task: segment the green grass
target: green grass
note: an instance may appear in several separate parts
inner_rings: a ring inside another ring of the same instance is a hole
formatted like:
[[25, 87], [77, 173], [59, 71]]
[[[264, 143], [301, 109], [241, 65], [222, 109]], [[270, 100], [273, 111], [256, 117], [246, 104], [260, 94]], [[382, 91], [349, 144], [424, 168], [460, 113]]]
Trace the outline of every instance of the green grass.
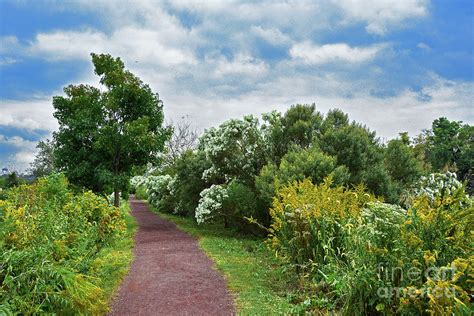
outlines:
[[142, 200], [146, 200], [148, 197], [146, 191], [146, 187], [143, 185], [138, 187], [135, 193], [135, 197], [138, 199]]
[[134, 235], [137, 229], [137, 224], [133, 216], [130, 215], [130, 207], [128, 201], [122, 201], [120, 208], [125, 214], [126, 230], [125, 235], [121, 238], [116, 239], [112, 244], [102, 250], [101, 251], [94, 263], [95, 270], [94, 277], [100, 278], [100, 286], [110, 304], [123, 279], [128, 272], [133, 258]]
[[293, 314], [296, 306], [290, 303], [288, 284], [290, 284], [287, 274], [282, 271], [277, 261], [264, 245], [261, 238], [250, 238], [216, 225], [197, 225], [192, 218], [186, 218], [158, 212], [160, 216], [176, 224], [178, 228], [198, 238], [200, 246], [209, 257], [214, 261], [217, 268], [226, 278], [230, 290], [234, 295], [236, 306], [239, 314], [248, 315]]

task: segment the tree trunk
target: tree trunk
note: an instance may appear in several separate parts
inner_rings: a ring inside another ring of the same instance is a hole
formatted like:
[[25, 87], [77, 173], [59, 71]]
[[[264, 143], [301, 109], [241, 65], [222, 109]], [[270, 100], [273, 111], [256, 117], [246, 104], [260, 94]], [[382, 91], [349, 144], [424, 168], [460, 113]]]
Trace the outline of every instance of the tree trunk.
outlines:
[[120, 190], [116, 189], [114, 191], [114, 206], [119, 207], [120, 205], [120, 198], [119, 191]]

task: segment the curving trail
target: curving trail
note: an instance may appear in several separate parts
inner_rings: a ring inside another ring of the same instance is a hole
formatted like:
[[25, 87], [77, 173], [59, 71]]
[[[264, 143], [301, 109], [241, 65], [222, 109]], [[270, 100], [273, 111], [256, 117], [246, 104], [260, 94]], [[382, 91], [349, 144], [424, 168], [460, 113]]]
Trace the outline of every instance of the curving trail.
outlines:
[[139, 227], [135, 237], [134, 260], [129, 273], [125, 278], [112, 304], [110, 315], [234, 315], [233, 300], [227, 289], [225, 280], [213, 267], [213, 263], [203, 252], [199, 247], [195, 238], [177, 229], [175, 225], [163, 219], [152, 213], [144, 202], [132, 198], [130, 199], [132, 214], [136, 219]]

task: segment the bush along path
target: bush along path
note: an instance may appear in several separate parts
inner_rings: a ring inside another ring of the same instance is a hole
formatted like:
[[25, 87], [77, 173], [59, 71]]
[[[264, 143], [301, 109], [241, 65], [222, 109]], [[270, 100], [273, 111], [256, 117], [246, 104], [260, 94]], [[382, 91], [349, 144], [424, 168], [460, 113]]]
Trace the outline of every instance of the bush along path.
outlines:
[[213, 267], [213, 262], [201, 251], [195, 238], [177, 229], [175, 225], [159, 217], [151, 212], [145, 202], [131, 198], [130, 202], [133, 216], [135, 217], [139, 227], [135, 237], [134, 259], [129, 273], [123, 282], [112, 304], [110, 315], [230, 315], [234, 313], [233, 302], [224, 279]]

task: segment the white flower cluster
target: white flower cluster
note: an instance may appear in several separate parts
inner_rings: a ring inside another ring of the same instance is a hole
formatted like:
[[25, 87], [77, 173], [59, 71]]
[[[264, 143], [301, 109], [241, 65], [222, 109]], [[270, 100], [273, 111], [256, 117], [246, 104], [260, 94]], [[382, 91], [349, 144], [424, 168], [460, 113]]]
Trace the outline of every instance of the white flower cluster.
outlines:
[[200, 194], [201, 198], [200, 199], [199, 204], [196, 210], [195, 215], [197, 223], [200, 224], [211, 221], [215, 217], [222, 211], [225, 200], [228, 198], [228, 195], [226, 187], [222, 185], [212, 185], [211, 187], [203, 190]]
[[456, 174], [448, 171], [445, 174], [441, 173], [433, 173], [426, 177], [425, 176], [421, 177], [416, 186], [413, 192], [415, 196], [419, 196], [425, 194], [431, 199], [429, 200], [434, 200], [445, 195], [449, 195], [458, 189], [462, 187], [462, 183], [457, 180]]
[[146, 177], [145, 184], [149, 202], [154, 206], [160, 209], [162, 199], [170, 195], [169, 185], [173, 179], [170, 175], [162, 175], [158, 176], [150, 176]]
[[263, 135], [260, 129], [258, 119], [250, 115], [243, 118], [242, 120], [238, 119], [232, 119], [225, 122], [217, 128], [210, 128], [202, 135], [199, 141], [199, 147], [205, 154], [207, 158], [212, 163], [212, 167], [204, 172], [203, 179], [208, 179], [213, 176], [225, 178], [232, 178], [237, 174], [255, 174], [259, 170], [254, 170], [259, 164], [257, 162], [261, 157], [263, 150], [264, 142]]
[[135, 190], [137, 190], [137, 188], [143, 185], [145, 185], [146, 177], [144, 176], [135, 176], [130, 179], [130, 183], [131, 187]]

